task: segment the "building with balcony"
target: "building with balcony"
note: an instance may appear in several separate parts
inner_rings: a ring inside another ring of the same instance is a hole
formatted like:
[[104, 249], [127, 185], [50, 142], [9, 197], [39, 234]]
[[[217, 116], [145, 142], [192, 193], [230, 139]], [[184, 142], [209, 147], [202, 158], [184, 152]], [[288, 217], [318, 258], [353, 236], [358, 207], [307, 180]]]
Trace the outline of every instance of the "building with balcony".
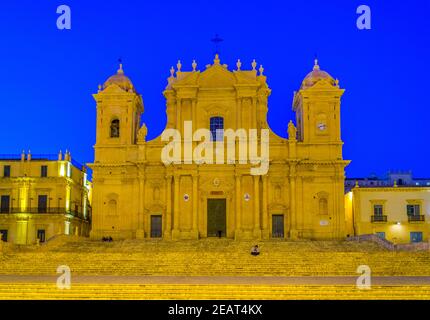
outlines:
[[346, 199], [345, 204], [348, 231], [350, 235], [375, 234], [394, 243], [404, 243], [428, 241], [430, 229], [430, 186], [400, 186], [396, 184], [392, 186], [385, 186], [365, 187], [355, 186], [345, 195]]
[[58, 155], [34, 155], [24, 152], [20, 155], [0, 155], [0, 234], [3, 241], [11, 242], [17, 244], [33, 244], [39, 241], [43, 242], [56, 235], [62, 234], [88, 236], [90, 231], [91, 209], [91, 183], [88, 179], [85, 167], [73, 160], [69, 152], [62, 155], [61, 151]]

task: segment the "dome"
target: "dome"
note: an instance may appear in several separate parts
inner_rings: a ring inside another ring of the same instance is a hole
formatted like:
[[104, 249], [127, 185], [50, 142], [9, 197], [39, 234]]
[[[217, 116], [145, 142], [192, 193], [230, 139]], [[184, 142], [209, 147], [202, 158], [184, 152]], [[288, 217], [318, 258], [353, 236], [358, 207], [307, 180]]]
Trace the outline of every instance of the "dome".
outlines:
[[336, 82], [327, 72], [320, 70], [317, 59], [315, 59], [315, 64], [312, 71], [305, 77], [302, 83], [301, 88], [302, 89], [310, 88], [311, 87], [319, 81], [323, 79], [329, 80], [327, 81], [334, 86], [336, 85]]
[[135, 92], [134, 87], [131, 81], [128, 77], [124, 75], [124, 70], [123, 72], [122, 64], [120, 64], [120, 69], [118, 69], [117, 74], [116, 74], [112, 76], [104, 83], [103, 88], [104, 89], [113, 84], [115, 84], [125, 91], [131, 91]]

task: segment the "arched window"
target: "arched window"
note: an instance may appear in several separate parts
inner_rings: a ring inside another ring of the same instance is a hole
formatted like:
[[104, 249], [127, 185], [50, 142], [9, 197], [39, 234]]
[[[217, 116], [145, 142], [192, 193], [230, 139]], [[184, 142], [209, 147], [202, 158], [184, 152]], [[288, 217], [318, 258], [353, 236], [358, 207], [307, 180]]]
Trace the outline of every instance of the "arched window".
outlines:
[[322, 215], [327, 215], [328, 213], [328, 203], [326, 198], [320, 198], [319, 201], [319, 214]]
[[111, 121], [110, 130], [110, 137], [113, 138], [118, 138], [120, 135], [120, 121], [117, 119], [115, 119]]
[[111, 215], [117, 215], [117, 201], [113, 199], [111, 199], [108, 203], [108, 214]]
[[[213, 142], [214, 141], [221, 141], [224, 139], [223, 135], [224, 125], [224, 121], [223, 117], [215, 116], [217, 117], [211, 117], [210, 120], [210, 130]], [[217, 135], [217, 131], [218, 129], [218, 133]], [[221, 129], [221, 133], [220, 131]]]

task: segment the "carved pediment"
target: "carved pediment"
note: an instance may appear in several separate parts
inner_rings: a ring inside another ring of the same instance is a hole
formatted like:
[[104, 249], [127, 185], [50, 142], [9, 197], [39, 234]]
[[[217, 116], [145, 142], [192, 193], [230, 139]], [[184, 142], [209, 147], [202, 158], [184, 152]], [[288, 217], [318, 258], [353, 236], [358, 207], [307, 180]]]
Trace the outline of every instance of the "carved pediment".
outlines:
[[289, 207], [281, 203], [271, 203], [270, 205], [269, 203], [268, 209], [271, 211], [286, 211], [288, 208]]
[[329, 91], [336, 91], [340, 90], [345, 91], [342, 89], [340, 89], [332, 84], [330, 79], [322, 79], [317, 82], [311, 87], [307, 88], [306, 91], [311, 91], [309, 92], [316, 91], [322, 91], [320, 90]]
[[152, 202], [145, 207], [145, 211], [148, 213], [160, 213], [164, 212], [166, 207], [164, 203], [161, 201], [156, 201]]
[[234, 187], [234, 181], [231, 179], [226, 178], [221, 176], [222, 177], [215, 177], [205, 178], [201, 179], [200, 184], [200, 189], [208, 192], [221, 190], [226, 191], [232, 190]]
[[[261, 65], [258, 71], [256, 69], [257, 64], [254, 59], [252, 64], [253, 70], [244, 70], [240, 69], [241, 66], [240, 59], [236, 65], [237, 69], [235, 70], [229, 70], [227, 65], [221, 63], [221, 62], [217, 53], [214, 60], [214, 63], [206, 66], [206, 70], [202, 71], [197, 70], [197, 63], [194, 61], [192, 65], [192, 71], [182, 71], [182, 64], [178, 61], [176, 75], [173, 66], [170, 71], [172, 75], [168, 78], [167, 93], [169, 89], [190, 88], [210, 89], [215, 88], [244, 88], [252, 91], [261, 87], [265, 90], [260, 92], [262, 96], [268, 96], [270, 93], [266, 82], [266, 78], [263, 74], [264, 67], [263, 69]], [[244, 92], [249, 95], [251, 93]]]
[[225, 67], [218, 65], [214, 65], [209, 68], [203, 72], [202, 72], [200, 77], [198, 83], [200, 87], [213, 88], [220, 87], [218, 88], [233, 87], [236, 83], [236, 79], [232, 72], [228, 71]]
[[126, 91], [121, 88], [116, 84], [112, 84], [110, 85], [102, 91], [100, 93], [104, 95], [105, 94], [123, 94], [128, 92]]
[[220, 116], [227, 117], [229, 113], [229, 106], [221, 103], [216, 103], [218, 104], [213, 104], [205, 107], [204, 110], [205, 108], [207, 118], [209, 118], [213, 116]]

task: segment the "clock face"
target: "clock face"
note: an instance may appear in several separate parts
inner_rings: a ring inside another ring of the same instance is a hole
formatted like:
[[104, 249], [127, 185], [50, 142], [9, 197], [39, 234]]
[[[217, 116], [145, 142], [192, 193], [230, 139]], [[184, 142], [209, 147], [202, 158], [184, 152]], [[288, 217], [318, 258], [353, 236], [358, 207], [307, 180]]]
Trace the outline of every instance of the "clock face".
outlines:
[[317, 128], [321, 131], [322, 131], [326, 130], [327, 126], [326, 124], [321, 122], [322, 123], [318, 123], [317, 126]]

